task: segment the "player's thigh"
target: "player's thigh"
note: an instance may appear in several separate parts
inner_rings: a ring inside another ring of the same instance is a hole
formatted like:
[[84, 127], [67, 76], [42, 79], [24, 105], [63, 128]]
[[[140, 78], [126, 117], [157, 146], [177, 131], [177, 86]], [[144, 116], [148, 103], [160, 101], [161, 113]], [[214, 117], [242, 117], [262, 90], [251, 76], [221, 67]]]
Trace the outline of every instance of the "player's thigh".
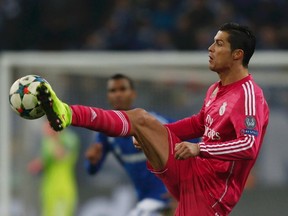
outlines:
[[135, 136], [146, 156], [149, 161], [154, 169], [163, 169], [168, 159], [169, 148], [168, 135], [166, 127], [161, 123], [153, 116], [149, 114], [149, 113], [142, 109], [134, 109], [126, 112], [128, 116], [131, 124], [131, 135]]

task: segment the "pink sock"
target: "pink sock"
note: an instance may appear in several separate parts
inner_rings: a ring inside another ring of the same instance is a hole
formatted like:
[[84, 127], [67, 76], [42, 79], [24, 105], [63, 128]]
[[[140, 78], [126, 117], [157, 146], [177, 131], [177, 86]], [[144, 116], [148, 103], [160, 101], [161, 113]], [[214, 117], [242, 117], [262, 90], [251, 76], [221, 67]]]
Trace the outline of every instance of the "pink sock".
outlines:
[[127, 115], [124, 111], [110, 110], [104, 110], [99, 108], [77, 105], [73, 105], [69, 107], [71, 107], [72, 111], [72, 125], [75, 126], [87, 128], [96, 131], [102, 132], [109, 136], [124, 136], [129, 135], [130, 129], [130, 122]]

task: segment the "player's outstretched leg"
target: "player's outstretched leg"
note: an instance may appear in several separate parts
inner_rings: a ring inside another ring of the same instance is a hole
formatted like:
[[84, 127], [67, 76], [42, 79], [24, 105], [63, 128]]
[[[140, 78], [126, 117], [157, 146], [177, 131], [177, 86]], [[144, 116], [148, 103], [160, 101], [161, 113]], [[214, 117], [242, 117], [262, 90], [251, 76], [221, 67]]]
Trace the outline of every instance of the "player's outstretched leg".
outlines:
[[[139, 108], [127, 111], [104, 110], [100, 108], [76, 105], [72, 106], [69, 106], [61, 101], [56, 95], [48, 83], [42, 83], [37, 89], [37, 97], [49, 121], [52, 128], [56, 131], [60, 131], [70, 125], [81, 127], [104, 133], [109, 136], [134, 136], [141, 145], [141, 147], [152, 166], [156, 170], [161, 170], [165, 167], [169, 154], [169, 142], [167, 129], [154, 117], [144, 110]], [[72, 109], [73, 111], [73, 120], [72, 117]]]
[[52, 128], [56, 131], [60, 131], [71, 124], [71, 115], [72, 115], [70, 107], [59, 99], [48, 83], [41, 83], [39, 87], [37, 89], [37, 98], [43, 109]]

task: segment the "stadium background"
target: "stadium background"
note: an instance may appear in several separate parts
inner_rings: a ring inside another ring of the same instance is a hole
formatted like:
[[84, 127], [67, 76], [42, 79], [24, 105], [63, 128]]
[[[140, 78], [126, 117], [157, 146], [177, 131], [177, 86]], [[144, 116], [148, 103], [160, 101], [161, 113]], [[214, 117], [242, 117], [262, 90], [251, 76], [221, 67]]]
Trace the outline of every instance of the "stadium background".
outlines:
[[[130, 1], [126, 0], [69, 0], [51, 0], [47, 1], [35, 0], [6, 0], [0, 2], [0, 8], [1, 90], [1, 106], [0, 181], [0, 216], [35, 216], [39, 214], [39, 203], [38, 196], [39, 178], [32, 177], [26, 171], [26, 165], [37, 153], [40, 136], [39, 127], [43, 120], [28, 122], [11, 113], [8, 103], [8, 89], [15, 79], [26, 74], [39, 74], [48, 79], [66, 102], [100, 106], [108, 109], [105, 97], [105, 82], [108, 76], [117, 72], [126, 73], [136, 80], [136, 86], [139, 95], [135, 105], [156, 111], [170, 117], [181, 118], [196, 112], [201, 105], [207, 86], [218, 78], [206, 69], [207, 48], [211, 42], [219, 24], [231, 20], [251, 26], [258, 38], [257, 50], [251, 64], [251, 71], [264, 90], [271, 110], [271, 121], [262, 150], [253, 172], [254, 180], [231, 215], [286, 215], [288, 199], [288, 159], [286, 155], [288, 148], [287, 142], [288, 114], [288, 32], [287, 27], [288, 15], [285, 11], [288, 5], [288, 0], [234, 0], [230, 1], [168, 0], [155, 1], [147, 0]], [[119, 212], [125, 211], [134, 200], [128, 178], [111, 157], [100, 175], [92, 178], [86, 175], [83, 168], [83, 152], [92, 139], [93, 133], [82, 129], [75, 129], [81, 137], [82, 147], [76, 171], [79, 189], [79, 215], [84, 215], [84, 210], [94, 198], [94, 208], [109, 205]], [[106, 215], [113, 215], [112, 210], [109, 214], [106, 207]], [[6, 139], [10, 143], [7, 147]]]

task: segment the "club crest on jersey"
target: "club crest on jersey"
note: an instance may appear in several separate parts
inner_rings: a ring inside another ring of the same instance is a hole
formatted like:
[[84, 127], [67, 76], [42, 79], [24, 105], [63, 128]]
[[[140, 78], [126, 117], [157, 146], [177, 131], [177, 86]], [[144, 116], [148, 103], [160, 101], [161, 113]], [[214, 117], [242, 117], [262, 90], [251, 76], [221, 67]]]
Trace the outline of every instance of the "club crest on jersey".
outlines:
[[256, 127], [256, 119], [252, 116], [247, 116], [245, 119], [245, 124], [248, 129], [252, 129]]
[[219, 111], [219, 115], [221, 116], [225, 113], [227, 104], [227, 102], [224, 102], [220, 108]]

